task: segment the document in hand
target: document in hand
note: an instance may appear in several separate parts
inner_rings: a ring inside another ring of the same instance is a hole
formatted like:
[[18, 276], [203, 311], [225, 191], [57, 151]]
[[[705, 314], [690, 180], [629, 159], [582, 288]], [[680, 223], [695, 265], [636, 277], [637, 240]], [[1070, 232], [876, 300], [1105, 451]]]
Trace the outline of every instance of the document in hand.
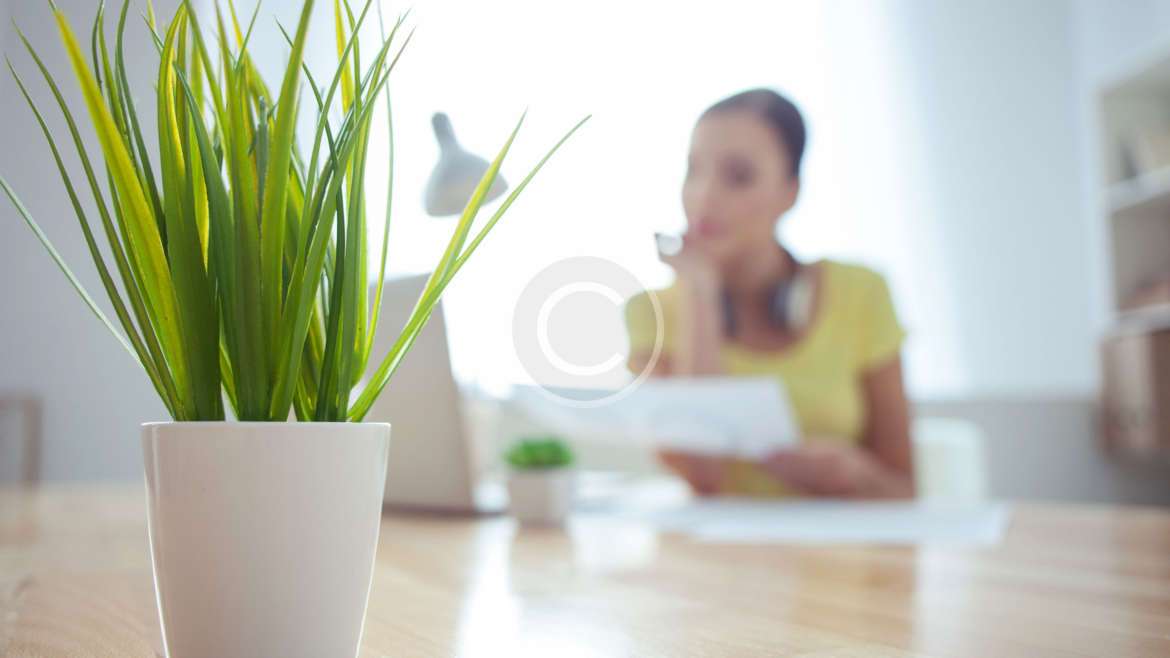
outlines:
[[799, 436], [799, 428], [780, 380], [773, 378], [740, 378], [704, 377], [650, 380], [597, 406], [584, 407], [566, 403], [560, 398], [583, 399], [589, 397], [565, 390], [551, 391], [535, 387], [517, 387], [515, 400], [531, 419], [576, 440], [629, 440], [649, 442], [655, 447], [759, 460], [774, 449], [794, 444]]

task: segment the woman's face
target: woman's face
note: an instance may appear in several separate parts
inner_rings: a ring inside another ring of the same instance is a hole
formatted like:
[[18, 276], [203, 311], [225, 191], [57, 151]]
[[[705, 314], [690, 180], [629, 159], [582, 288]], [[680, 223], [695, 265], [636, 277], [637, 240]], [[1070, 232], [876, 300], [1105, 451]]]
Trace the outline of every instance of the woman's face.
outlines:
[[692, 135], [687, 174], [683, 185], [682, 194], [688, 229], [688, 239], [721, 266], [729, 266], [745, 255], [772, 241], [777, 220], [794, 205], [800, 182], [791, 176], [787, 154], [773, 129], [759, 116], [748, 110], [724, 110], [707, 115], [698, 122]]

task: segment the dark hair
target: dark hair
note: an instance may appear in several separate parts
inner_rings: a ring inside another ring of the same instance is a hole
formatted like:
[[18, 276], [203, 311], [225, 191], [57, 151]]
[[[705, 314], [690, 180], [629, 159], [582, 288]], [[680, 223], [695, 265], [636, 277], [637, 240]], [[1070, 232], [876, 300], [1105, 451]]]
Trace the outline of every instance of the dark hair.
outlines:
[[792, 101], [771, 89], [757, 88], [735, 94], [716, 103], [703, 112], [700, 119], [713, 113], [728, 110], [747, 110], [757, 113], [775, 132], [783, 149], [787, 154], [792, 178], [800, 178], [800, 168], [806, 141], [806, 128], [800, 111]]

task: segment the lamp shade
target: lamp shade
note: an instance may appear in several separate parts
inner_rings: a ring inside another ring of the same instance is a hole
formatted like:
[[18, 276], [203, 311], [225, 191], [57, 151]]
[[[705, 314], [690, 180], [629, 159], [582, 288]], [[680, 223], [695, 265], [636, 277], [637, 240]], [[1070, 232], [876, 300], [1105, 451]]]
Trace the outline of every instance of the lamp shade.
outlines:
[[[488, 161], [464, 150], [456, 139], [449, 117], [443, 113], [435, 113], [432, 118], [432, 124], [440, 149], [439, 159], [430, 176], [424, 193], [424, 208], [428, 215], [439, 217], [461, 214], [480, 180], [489, 167]], [[501, 175], [497, 175], [486, 197], [485, 202], [497, 198], [507, 190], [507, 184]]]

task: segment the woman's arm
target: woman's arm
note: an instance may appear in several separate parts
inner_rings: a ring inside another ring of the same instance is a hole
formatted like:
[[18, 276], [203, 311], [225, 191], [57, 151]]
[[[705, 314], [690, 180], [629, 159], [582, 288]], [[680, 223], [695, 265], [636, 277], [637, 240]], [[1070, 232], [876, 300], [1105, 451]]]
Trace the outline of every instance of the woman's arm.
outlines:
[[722, 328], [718, 321], [718, 298], [696, 289], [704, 285], [691, 286], [680, 281], [677, 290], [680, 298], [671, 325], [676, 327], [675, 348], [668, 352], [663, 350], [651, 367], [652, 351], [631, 352], [627, 364], [631, 373], [637, 376], [650, 367], [650, 377], [710, 375], [722, 374], [722, 366], [718, 359], [723, 343]]
[[675, 342], [671, 355], [670, 374], [677, 376], [717, 375], [723, 372], [720, 356], [724, 340], [723, 333], [723, 315], [720, 296], [721, 286], [717, 271], [702, 254], [690, 253], [685, 246], [681, 253], [671, 256], [663, 256], [663, 261], [675, 268], [677, 276], [677, 302], [672, 325], [675, 329]]
[[[662, 256], [662, 260], [673, 267], [676, 273], [676, 304], [670, 321], [675, 330], [673, 349], [668, 352], [662, 352], [650, 372], [651, 377], [718, 375], [723, 372], [720, 356], [724, 344], [720, 277], [713, 265], [690, 244], [676, 254]], [[727, 459], [685, 452], [659, 451], [658, 456], [666, 466], [688, 481], [696, 493], [704, 496], [720, 492]], [[632, 353], [627, 364], [636, 376], [650, 366], [651, 353]]]
[[909, 427], [909, 413], [903, 385], [900, 358], [896, 357], [889, 362], [864, 374], [862, 383], [865, 396], [867, 424], [861, 445], [856, 447], [836, 442], [812, 442], [792, 450], [780, 451], [765, 460], [765, 467], [774, 475], [789, 485], [810, 495], [861, 498], [907, 498], [915, 495], [912, 448]]
[[911, 438], [909, 405], [905, 393], [901, 359], [899, 354], [888, 363], [869, 372], [864, 376], [863, 385], [867, 407], [867, 427], [862, 444], [873, 457], [884, 472], [884, 490], [898, 497], [913, 497], [915, 493], [913, 448]]

